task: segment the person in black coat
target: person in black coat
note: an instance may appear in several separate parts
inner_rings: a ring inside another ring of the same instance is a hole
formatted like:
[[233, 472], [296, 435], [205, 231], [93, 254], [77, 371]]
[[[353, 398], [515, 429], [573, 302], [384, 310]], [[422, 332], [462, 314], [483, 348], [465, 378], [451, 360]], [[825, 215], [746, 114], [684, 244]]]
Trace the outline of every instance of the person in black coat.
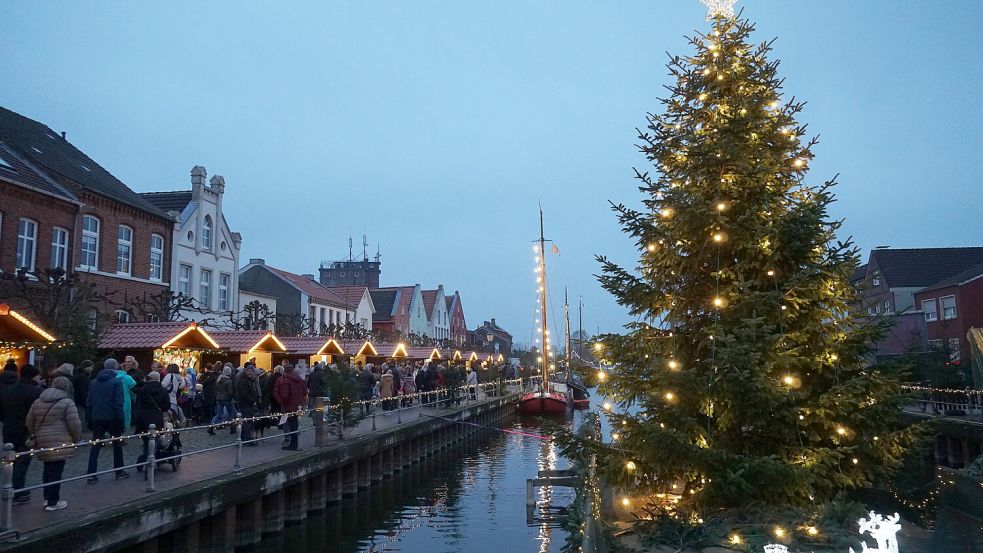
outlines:
[[[16, 452], [23, 452], [28, 450], [25, 443], [29, 433], [26, 427], [26, 419], [32, 403], [40, 396], [42, 390], [40, 386], [40, 373], [32, 364], [25, 364], [20, 371], [21, 377], [12, 383], [12, 376], [16, 377], [16, 371], [12, 373], [5, 369], [2, 375], [3, 386], [0, 390], [0, 420], [3, 426], [2, 433], [4, 443], [12, 443]], [[15, 490], [24, 487], [27, 472], [30, 464], [31, 456], [23, 455], [16, 458], [13, 465], [12, 485]], [[30, 501], [30, 492], [15, 492], [14, 503], [26, 503]]]
[[[164, 420], [163, 413], [170, 409], [170, 396], [160, 383], [160, 375], [156, 372], [152, 372], [146, 376], [146, 381], [141, 383], [135, 388], [136, 406], [135, 414], [136, 430], [137, 434], [148, 432], [152, 423], [158, 431], [164, 429]], [[137, 462], [143, 462], [149, 455], [150, 437], [143, 437], [143, 453]]]
[[[243, 373], [236, 384], [236, 401], [239, 411], [244, 418], [256, 417], [259, 413], [261, 408], [261, 396], [257, 379], [255, 368], [248, 366]], [[254, 424], [251, 420], [242, 423], [241, 439], [244, 441], [252, 440]], [[251, 446], [256, 446], [257, 442], [252, 442], [244, 445]]]

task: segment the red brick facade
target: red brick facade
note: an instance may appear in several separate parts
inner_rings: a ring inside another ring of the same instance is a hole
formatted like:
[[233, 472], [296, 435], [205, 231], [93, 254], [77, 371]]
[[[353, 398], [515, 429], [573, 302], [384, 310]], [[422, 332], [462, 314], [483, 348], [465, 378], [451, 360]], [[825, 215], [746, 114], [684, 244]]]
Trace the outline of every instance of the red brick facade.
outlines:
[[37, 225], [37, 237], [35, 253], [35, 268], [40, 271], [50, 267], [53, 227], [60, 227], [69, 231], [69, 244], [68, 259], [70, 264], [73, 257], [75, 233], [74, 229], [77, 206], [73, 203], [0, 180], [0, 218], [0, 270], [7, 272], [14, 272], [18, 269], [15, 265], [19, 223], [21, 218], [32, 219]]
[[[925, 314], [928, 338], [930, 342], [937, 346], [951, 343], [954, 347], [958, 341], [959, 360], [968, 366], [971, 360], [971, 346], [967, 338], [968, 329], [983, 327], [983, 276], [970, 281], [945, 287], [936, 288], [915, 294], [915, 309], [923, 309], [923, 302], [935, 302], [935, 320], [926, 320], [932, 318]], [[954, 318], [946, 318], [941, 299], [950, 296], [954, 298], [955, 314]]]

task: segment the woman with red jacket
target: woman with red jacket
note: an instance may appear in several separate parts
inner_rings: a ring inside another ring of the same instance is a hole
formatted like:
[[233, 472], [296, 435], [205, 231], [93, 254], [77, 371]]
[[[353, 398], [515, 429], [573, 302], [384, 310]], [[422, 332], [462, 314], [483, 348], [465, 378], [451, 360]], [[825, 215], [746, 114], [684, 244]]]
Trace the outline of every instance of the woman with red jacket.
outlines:
[[273, 391], [273, 396], [287, 415], [287, 432], [291, 433], [289, 442], [281, 448], [287, 450], [298, 450], [298, 432], [299, 424], [297, 412], [306, 404], [307, 392], [306, 382], [295, 371], [292, 365], [287, 365], [284, 369], [284, 376], [276, 381]]

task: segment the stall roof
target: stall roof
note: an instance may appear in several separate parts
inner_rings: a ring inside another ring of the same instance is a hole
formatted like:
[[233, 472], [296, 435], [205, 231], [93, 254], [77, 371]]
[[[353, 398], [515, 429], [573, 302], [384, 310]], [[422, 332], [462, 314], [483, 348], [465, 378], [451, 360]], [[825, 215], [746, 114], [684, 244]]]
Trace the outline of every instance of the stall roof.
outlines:
[[321, 336], [316, 336], [312, 337], [285, 337], [281, 340], [287, 348], [289, 352], [311, 356], [316, 355], [341, 355], [345, 354], [345, 350], [341, 344], [333, 338], [328, 338]]
[[342, 343], [343, 350], [351, 355], [358, 356], [366, 355], [373, 356], [378, 356], [379, 354], [374, 345], [368, 341], [346, 341]]
[[479, 359], [478, 355], [475, 351], [470, 351], [463, 355], [463, 358], [468, 361], [475, 361]]
[[411, 347], [407, 349], [407, 356], [412, 359], [434, 359], [436, 360], [443, 359], [443, 355], [437, 348], [425, 347]]
[[113, 325], [99, 340], [99, 349], [141, 350], [168, 348], [221, 349], [217, 342], [202, 328], [193, 322], [163, 322], [161, 323], [130, 323]]
[[221, 348], [236, 353], [249, 353], [255, 351], [278, 352], [286, 352], [287, 348], [271, 331], [256, 330], [252, 331], [234, 331], [216, 332], [213, 336]]
[[393, 347], [392, 352], [389, 356], [395, 358], [404, 358], [409, 357], [408, 351], [406, 345], [403, 343], [398, 343]]
[[0, 303], [0, 342], [17, 343], [30, 343], [47, 344], [57, 339], [23, 315], [10, 308], [8, 304]]

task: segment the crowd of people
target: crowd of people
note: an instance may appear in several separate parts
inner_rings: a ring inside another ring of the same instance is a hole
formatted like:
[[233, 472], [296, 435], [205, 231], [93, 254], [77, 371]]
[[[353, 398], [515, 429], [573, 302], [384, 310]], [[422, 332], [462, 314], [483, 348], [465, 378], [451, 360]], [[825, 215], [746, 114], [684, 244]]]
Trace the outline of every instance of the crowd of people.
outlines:
[[[180, 428], [192, 420], [207, 425], [209, 435], [227, 426], [231, 435], [237, 431], [233, 421], [241, 414], [241, 439], [245, 448], [258, 445], [253, 436], [275, 426], [284, 429], [282, 450], [299, 449], [299, 415], [305, 407], [313, 410], [315, 398], [335, 396], [335, 400], [360, 401], [363, 415], [375, 399], [385, 411], [412, 405], [419, 396], [447, 407], [462, 402], [461, 387], [475, 400], [479, 373], [463, 363], [410, 362], [391, 359], [383, 363], [346, 365], [316, 363], [310, 368], [283, 363], [267, 371], [248, 361], [240, 367], [220, 362], [202, 367], [200, 373], [193, 368], [154, 362], [145, 373], [134, 358], [127, 355], [122, 363], [110, 356], [97, 364], [86, 360], [77, 367], [66, 362], [44, 375], [30, 363], [19, 367], [10, 359], [0, 373], [0, 419], [4, 443], [12, 444], [17, 454], [37, 450], [36, 456], [43, 464], [42, 474], [44, 507], [47, 512], [65, 509], [69, 503], [60, 497], [60, 484], [67, 461], [74, 456], [76, 447], [63, 447], [83, 441], [83, 427], [92, 431], [87, 470], [89, 485], [98, 482], [98, 461], [103, 446], [112, 446], [114, 475], [116, 479], [130, 478], [124, 461], [122, 436], [132, 431], [142, 435], [143, 448], [135, 464], [145, 463], [152, 449], [150, 429]], [[13, 472], [14, 505], [30, 503], [31, 491], [22, 491], [33, 455], [24, 453], [15, 457]], [[508, 365], [488, 371], [492, 378], [515, 378], [515, 371]]]

